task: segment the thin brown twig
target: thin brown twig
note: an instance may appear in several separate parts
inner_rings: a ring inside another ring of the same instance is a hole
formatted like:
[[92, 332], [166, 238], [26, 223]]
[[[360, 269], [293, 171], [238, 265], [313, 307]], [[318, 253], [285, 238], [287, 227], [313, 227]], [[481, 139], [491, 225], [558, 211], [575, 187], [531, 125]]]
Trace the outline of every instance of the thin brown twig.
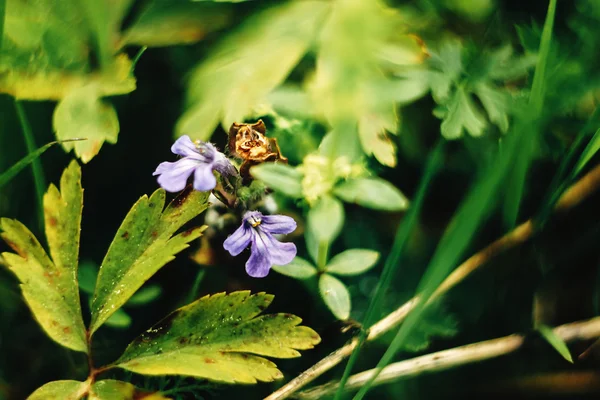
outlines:
[[[518, 333], [504, 337], [480, 342], [441, 351], [394, 363], [384, 367], [372, 385], [374, 386], [392, 382], [402, 378], [413, 376], [428, 372], [440, 371], [509, 354], [519, 349], [526, 341], [526, 336]], [[586, 321], [582, 321], [566, 324], [555, 328], [554, 333], [565, 341], [596, 339], [600, 334], [600, 316]], [[337, 390], [340, 381], [334, 381], [296, 394], [292, 397], [306, 400], [319, 399]], [[376, 368], [351, 376], [346, 383], [345, 390], [357, 389], [366, 383], [376, 372]]]
[[[430, 301], [445, 293], [462, 281], [474, 271], [479, 268], [498, 255], [509, 249], [525, 242], [530, 239], [535, 230], [534, 221], [530, 219], [518, 226], [513, 230], [470, 257], [455, 269], [442, 283], [436, 290], [430, 299]], [[331, 353], [264, 399], [265, 400], [280, 400], [286, 398], [329, 370], [334, 367], [351, 354], [359, 342], [358, 338], [354, 338], [342, 347]], [[600, 186], [600, 165], [598, 165], [577, 181], [564, 192], [555, 206], [554, 210], [558, 212], [565, 211], [579, 204], [597, 190]], [[373, 341], [402, 322], [419, 301], [419, 297], [415, 296], [393, 312], [374, 324], [370, 329], [366, 341]]]

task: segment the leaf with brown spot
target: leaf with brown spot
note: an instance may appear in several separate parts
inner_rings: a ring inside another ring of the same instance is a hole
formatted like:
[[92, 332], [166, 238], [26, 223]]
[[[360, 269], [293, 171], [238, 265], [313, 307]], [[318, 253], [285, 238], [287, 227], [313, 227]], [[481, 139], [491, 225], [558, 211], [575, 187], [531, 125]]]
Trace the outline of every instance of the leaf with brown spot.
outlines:
[[90, 332], [94, 332], [115, 312], [152, 276], [169, 261], [173, 260], [175, 255], [188, 247], [188, 243], [199, 237], [207, 227], [203, 226], [186, 230], [182, 233], [175, 234], [180, 228], [207, 208], [208, 193], [185, 190], [165, 208], [166, 193], [162, 188], [153, 193], [151, 197], [143, 196], [130, 210], [116, 234], [100, 268], [91, 309], [92, 317]]
[[91, 388], [89, 395], [88, 400], [168, 400], [169, 398], [164, 396], [157, 392], [147, 392], [139, 389], [130, 383], [109, 379], [107, 380], [101, 380], [95, 383]]
[[85, 328], [82, 320], [77, 275], [81, 215], [83, 200], [83, 191], [81, 185], [81, 170], [76, 161], [72, 161], [61, 177], [60, 192], [54, 185], [50, 186], [44, 197], [44, 208], [46, 227], [46, 233], [51, 259], [30, 231], [18, 221], [5, 218], [0, 219], [1, 236], [17, 254], [3, 252], [2, 257], [21, 282], [21, 288], [26, 301], [40, 325], [52, 339], [64, 346], [77, 351], [87, 352]]
[[231, 383], [255, 383], [259, 381], [272, 381], [283, 376], [274, 363], [260, 356], [283, 358], [300, 357], [298, 350], [310, 349], [320, 342], [319, 334], [307, 326], [298, 326], [302, 320], [293, 314], [277, 314], [259, 315], [263, 309], [271, 303], [273, 295], [262, 293], [251, 295], [249, 291], [239, 291], [228, 294], [222, 293], [204, 297], [175, 311], [133, 341], [115, 364], [120, 367], [137, 373], [149, 375], [184, 375]]

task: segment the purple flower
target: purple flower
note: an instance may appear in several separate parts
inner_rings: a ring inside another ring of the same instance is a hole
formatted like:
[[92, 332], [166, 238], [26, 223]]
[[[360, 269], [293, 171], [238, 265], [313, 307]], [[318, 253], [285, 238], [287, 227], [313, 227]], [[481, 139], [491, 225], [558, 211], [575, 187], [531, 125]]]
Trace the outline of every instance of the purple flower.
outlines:
[[237, 171], [224, 154], [220, 152], [210, 143], [199, 141], [193, 142], [187, 135], [183, 135], [171, 146], [171, 151], [176, 154], [184, 157], [176, 162], [161, 162], [153, 174], [154, 176], [159, 175], [157, 180], [161, 187], [170, 192], [177, 192], [184, 189], [191, 174], [194, 174], [193, 188], [199, 191], [208, 191], [213, 189], [216, 185], [216, 179], [213, 173], [214, 169], [224, 175], [229, 175], [233, 176], [237, 175]]
[[297, 251], [296, 246], [292, 243], [279, 242], [273, 235], [290, 233], [296, 229], [296, 222], [291, 217], [280, 215], [264, 215], [257, 211], [249, 211], [244, 214], [242, 225], [224, 241], [224, 248], [233, 256], [239, 255], [251, 243], [251, 255], [246, 264], [246, 271], [251, 277], [260, 278], [267, 276], [272, 265], [284, 265], [290, 263], [296, 255]]

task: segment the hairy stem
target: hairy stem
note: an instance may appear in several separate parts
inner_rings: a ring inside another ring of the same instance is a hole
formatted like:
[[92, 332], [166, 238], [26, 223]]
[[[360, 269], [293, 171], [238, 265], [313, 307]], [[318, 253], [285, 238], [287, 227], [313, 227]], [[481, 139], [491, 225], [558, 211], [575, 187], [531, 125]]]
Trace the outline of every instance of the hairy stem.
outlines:
[[[460, 265], [444, 280], [431, 297], [430, 301], [440, 296], [462, 281], [473, 272], [501, 253], [529, 240], [535, 231], [533, 221], [530, 219], [495, 241], [477, 253], [470, 257]], [[276, 400], [285, 399], [321, 375], [337, 365], [350, 355], [359, 342], [357, 337], [339, 349], [333, 352], [270, 395], [264, 400]], [[587, 198], [600, 187], [600, 165], [598, 165], [580, 179], [564, 192], [554, 208], [557, 212], [565, 211], [577, 205]], [[419, 297], [415, 296], [393, 312], [374, 324], [369, 331], [366, 341], [373, 341], [402, 322], [419, 301]]]

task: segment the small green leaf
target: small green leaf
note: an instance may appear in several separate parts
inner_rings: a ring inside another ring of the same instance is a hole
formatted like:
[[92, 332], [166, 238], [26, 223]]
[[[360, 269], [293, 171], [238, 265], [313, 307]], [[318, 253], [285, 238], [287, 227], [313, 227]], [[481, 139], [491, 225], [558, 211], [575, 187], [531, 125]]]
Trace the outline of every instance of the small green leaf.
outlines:
[[322, 274], [319, 280], [319, 291], [328, 308], [331, 310], [335, 317], [341, 320], [345, 320], [349, 318], [351, 309], [351, 298], [347, 288], [340, 280], [328, 274]]
[[293, 198], [302, 198], [302, 173], [289, 165], [276, 163], [264, 163], [253, 167], [249, 170], [252, 176], [262, 181], [270, 188]]
[[27, 398], [27, 400], [79, 400], [84, 396], [87, 388], [87, 383], [71, 380], [62, 380], [60, 381], [55, 381], [47, 383], [40, 387]]
[[162, 293], [162, 288], [158, 285], [154, 284], [146, 287], [143, 287], [139, 290], [127, 301], [126, 306], [139, 306], [147, 304], [157, 299]]
[[159, 400], [169, 400], [158, 392], [154, 393], [143, 391], [137, 388], [133, 385], [129, 383], [110, 379], [105, 380], [100, 380], [93, 385], [89, 394], [88, 400]]
[[365, 249], [350, 249], [352, 250], [347, 250], [333, 257], [325, 268], [326, 272], [341, 275], [357, 275], [363, 273], [373, 267], [378, 261], [380, 254], [376, 251]]
[[338, 200], [330, 196], [323, 196], [315, 206], [309, 209], [307, 217], [307, 228], [313, 236], [316, 243], [332, 243], [339, 234], [342, 228], [344, 221], [344, 209], [342, 203]]
[[476, 107], [466, 90], [462, 86], [457, 88], [455, 93], [448, 102], [446, 112], [441, 127], [441, 133], [446, 139], [451, 140], [462, 137], [463, 131], [467, 131], [471, 136], [476, 137], [481, 136], [487, 124], [485, 118]]
[[374, 209], [390, 211], [399, 211], [407, 209], [410, 201], [394, 186], [388, 182], [380, 178], [360, 178], [346, 181], [340, 184], [334, 188], [334, 194], [346, 202], [358, 204], [362, 206]]
[[296, 256], [292, 262], [288, 264], [282, 266], [278, 266], [274, 265], [272, 268], [277, 272], [284, 275], [297, 279], [307, 279], [316, 275], [318, 270], [308, 261], [300, 257]]
[[579, 173], [596, 153], [600, 150], [600, 129], [598, 129], [584, 150], [575, 168], [574, 173], [575, 174]]
[[56, 107], [53, 118], [53, 125], [58, 140], [65, 140], [82, 137], [86, 137], [86, 141], [74, 143], [63, 143], [63, 147], [67, 152], [74, 148], [77, 156], [85, 163], [89, 162], [99, 151], [105, 141], [112, 144], [116, 143], [119, 130], [119, 122], [116, 112], [112, 106], [101, 101], [98, 85], [89, 85], [75, 90], [67, 95]]
[[82, 318], [77, 279], [77, 271], [83, 191], [81, 185], [81, 170], [76, 161], [72, 161], [61, 177], [60, 191], [52, 184], [44, 196], [46, 234], [52, 261], [39, 242], [27, 228], [18, 221], [5, 218], [0, 219], [1, 236], [17, 254], [3, 252], [2, 257], [21, 282], [21, 288], [26, 301], [41, 326], [51, 338], [64, 346], [77, 351], [87, 352], [87, 343], [85, 337], [85, 329]]
[[121, 308], [115, 312], [106, 320], [105, 324], [111, 328], [122, 329], [126, 329], [131, 326], [132, 320], [130, 316]]
[[421, 317], [403, 345], [404, 350], [415, 352], [419, 352], [428, 348], [433, 338], [437, 337], [448, 338], [455, 336], [458, 332], [458, 324], [455, 318], [452, 314], [448, 313], [441, 300], [439, 299], [427, 305]]
[[566, 344], [563, 339], [556, 334], [551, 328], [545, 325], [541, 324], [537, 328], [540, 333], [545, 340], [566, 360], [571, 363], [574, 362], [570, 352]]
[[231, 383], [255, 383], [259, 381], [271, 381], [284, 377], [275, 364], [260, 356], [291, 358], [300, 356], [299, 350], [312, 349], [320, 340], [319, 335], [309, 327], [299, 326], [301, 319], [291, 314], [258, 315], [274, 300], [272, 295], [261, 293], [250, 295], [250, 291], [240, 291], [229, 294], [221, 293], [204, 297], [175, 311], [134, 340], [114, 365], [134, 372], [149, 375], [184, 375]]
[[508, 116], [508, 95], [506, 92], [496, 89], [488, 84], [481, 83], [475, 87], [474, 92], [477, 95], [489, 117], [490, 121], [497, 125], [504, 134], [508, 129], [509, 125]]
[[188, 188], [172, 201], [163, 212], [166, 195], [164, 190], [159, 189], [149, 198], [145, 195], [133, 206], [117, 232], [100, 268], [92, 308], [92, 319], [89, 331], [93, 333], [143, 285], [160, 268], [173, 259], [175, 255], [188, 247], [189, 242], [199, 237], [206, 227], [197, 227], [173, 236], [182, 226], [207, 208], [208, 193], [196, 191], [192, 191]]
[[78, 278], [79, 288], [84, 292], [90, 295], [93, 295], [96, 283], [98, 271], [97, 270], [97, 266], [93, 263], [83, 261], [79, 267], [78, 272]]

